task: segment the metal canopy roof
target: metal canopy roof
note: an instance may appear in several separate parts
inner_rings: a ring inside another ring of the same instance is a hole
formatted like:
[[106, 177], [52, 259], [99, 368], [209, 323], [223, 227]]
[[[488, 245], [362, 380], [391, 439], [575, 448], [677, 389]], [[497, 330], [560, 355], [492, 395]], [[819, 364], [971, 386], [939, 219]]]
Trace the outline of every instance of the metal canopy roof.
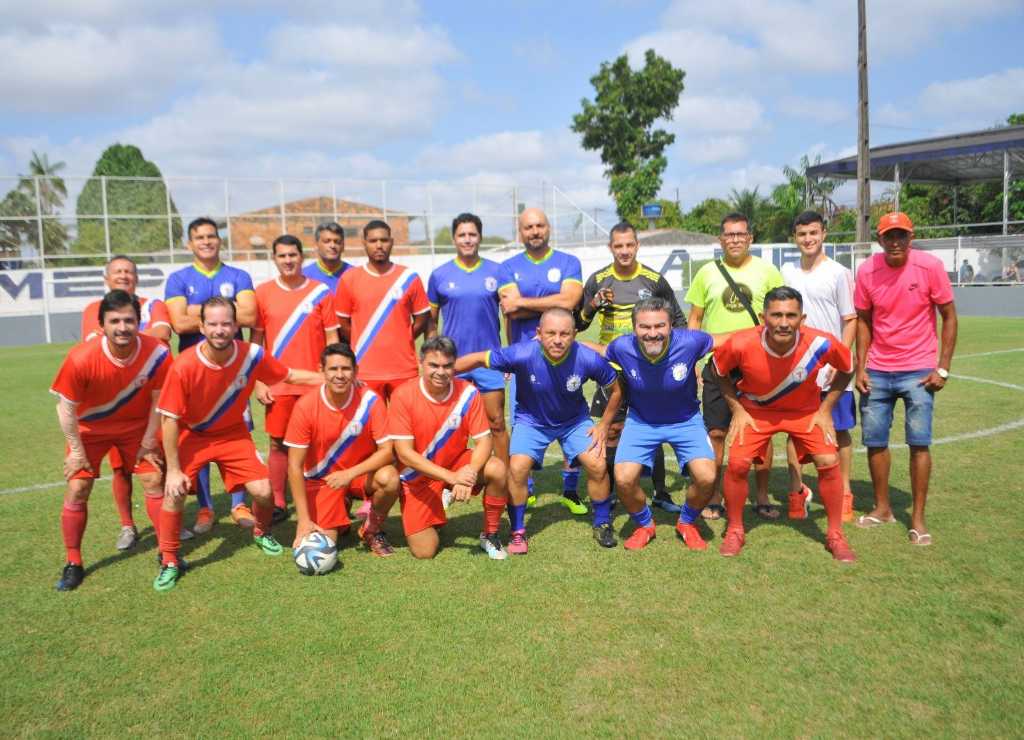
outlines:
[[[1004, 176], [1004, 153], [1008, 154], [1010, 170], [1018, 172], [1024, 171], [1024, 126], [1006, 127], [900, 143], [869, 149], [871, 180], [950, 184], [1002, 180]], [[843, 179], [855, 179], [857, 174], [857, 157], [853, 156], [808, 167], [806, 174], [810, 178], [829, 177]]]

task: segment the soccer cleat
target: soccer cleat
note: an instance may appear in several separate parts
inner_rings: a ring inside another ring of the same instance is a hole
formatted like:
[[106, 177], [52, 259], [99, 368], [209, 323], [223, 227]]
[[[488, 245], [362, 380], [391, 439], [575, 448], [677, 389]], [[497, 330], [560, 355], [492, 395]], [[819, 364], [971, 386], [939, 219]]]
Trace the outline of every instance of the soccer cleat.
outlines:
[[854, 521], [853, 498], [852, 492], [848, 491], [843, 493], [842, 506], [842, 522], [846, 523], [850, 523]]
[[85, 575], [84, 567], [80, 564], [74, 564], [69, 562], [64, 566], [61, 577], [56, 585], [56, 590], [61, 591], [71, 591], [77, 588], [81, 584], [84, 579]]
[[856, 561], [856, 556], [850, 547], [842, 531], [837, 531], [828, 534], [826, 537], [826, 548], [832, 555], [835, 560], [846, 563], [851, 563]]
[[616, 547], [617, 543], [612, 527], [610, 523], [606, 523], [593, 527], [593, 536], [596, 542], [603, 548], [612, 548]]
[[283, 551], [283, 546], [275, 539], [271, 533], [268, 532], [262, 535], [258, 535], [253, 538], [254, 542], [257, 546], [264, 554], [272, 556], [279, 556]]
[[359, 535], [365, 547], [371, 551], [375, 556], [382, 557], [387, 557], [394, 554], [394, 550], [387, 539], [385, 534], [381, 531], [370, 533], [365, 533], [365, 525], [360, 528]]
[[512, 533], [507, 549], [510, 554], [517, 555], [526, 555], [528, 552], [528, 541], [525, 535], [525, 530], [517, 530]]
[[189, 540], [194, 538], [193, 532], [186, 527], [182, 525], [179, 535], [179, 540], [184, 541]]
[[[188, 571], [189, 567], [187, 561], [178, 554], [176, 562], [176, 566], [180, 573], [183, 574]], [[163, 561], [161, 552], [156, 552], [156, 561], [158, 566], [163, 567]]]
[[181, 575], [181, 572], [176, 564], [168, 564], [162, 566], [160, 571], [153, 583], [153, 588], [159, 592], [165, 592], [174, 588]]
[[681, 511], [682, 507], [673, 501], [670, 494], [666, 491], [656, 491], [652, 499], [652, 504], [670, 513], [678, 513]]
[[720, 547], [720, 555], [727, 557], [732, 557], [738, 555], [742, 549], [745, 543], [745, 535], [743, 531], [738, 529], [727, 528], [723, 541]]
[[790, 492], [788, 500], [788, 518], [794, 520], [807, 518], [809, 511], [809, 504], [813, 497], [811, 489], [807, 485], [802, 485], [800, 491], [796, 492]]
[[192, 529], [197, 534], [204, 534], [209, 532], [214, 525], [215, 517], [213, 510], [204, 506], [198, 510], [196, 517], [195, 523]]
[[138, 542], [138, 531], [134, 525], [122, 526], [116, 541], [116, 548], [122, 551], [130, 549]]
[[628, 550], [639, 550], [644, 548], [656, 536], [655, 526], [653, 524], [649, 526], [639, 527], [624, 541], [624, 548]]
[[454, 496], [453, 492], [450, 489], [446, 488], [442, 490], [442, 497], [441, 495], [443, 509], [446, 511], [448, 510], [453, 500]]
[[487, 553], [488, 557], [493, 560], [503, 560], [507, 559], [508, 555], [501, 543], [497, 533], [487, 534], [481, 533], [479, 540], [480, 548]]
[[250, 508], [244, 504], [239, 504], [231, 509], [231, 517], [236, 525], [243, 528], [250, 529], [254, 527], [256, 522], [255, 518]]
[[531, 494], [526, 498], [526, 503], [528, 507], [532, 507], [536, 505], [537, 499], [536, 495]]
[[706, 550], [707, 544], [701, 535], [695, 524], [688, 524], [681, 522], [677, 522], [675, 526], [675, 530], [688, 549], [696, 551], [701, 551]]
[[563, 494], [558, 501], [569, 510], [573, 514], [579, 516], [588, 514], [587, 506], [579, 500], [579, 498], [574, 495], [569, 495]]
[[289, 517], [288, 509], [284, 507], [274, 507], [272, 514], [272, 524], [277, 524], [287, 520]]
[[536, 503], [537, 497], [534, 491], [534, 481], [531, 474], [527, 480], [527, 488], [528, 494], [526, 502], [528, 507], [533, 507]]

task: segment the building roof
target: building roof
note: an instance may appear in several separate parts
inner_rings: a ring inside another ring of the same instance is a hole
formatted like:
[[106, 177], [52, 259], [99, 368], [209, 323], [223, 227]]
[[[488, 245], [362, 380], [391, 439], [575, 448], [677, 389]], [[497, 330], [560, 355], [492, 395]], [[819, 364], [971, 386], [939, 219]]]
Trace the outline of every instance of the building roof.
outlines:
[[[882, 181], [895, 181], [895, 167], [899, 166], [901, 182], [953, 184], [984, 181], [1003, 180], [1004, 152], [1009, 152], [1011, 172], [1024, 173], [1024, 126], [1007, 126], [998, 128], [906, 142], [870, 148], [870, 179]], [[810, 178], [829, 177], [843, 179], [855, 179], [857, 174], [857, 157], [853, 156], [808, 167], [806, 175]]]

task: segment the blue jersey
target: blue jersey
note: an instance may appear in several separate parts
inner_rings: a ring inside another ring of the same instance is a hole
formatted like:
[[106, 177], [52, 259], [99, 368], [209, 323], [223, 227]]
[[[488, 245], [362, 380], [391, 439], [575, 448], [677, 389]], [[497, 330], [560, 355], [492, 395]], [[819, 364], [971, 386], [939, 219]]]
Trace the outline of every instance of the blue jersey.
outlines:
[[695, 366], [701, 357], [712, 350], [713, 338], [705, 332], [674, 328], [669, 336], [668, 345], [659, 357], [651, 359], [645, 354], [636, 335], [629, 334], [618, 337], [607, 346], [605, 358], [621, 369], [628, 396], [628, 414], [641, 422], [652, 425], [674, 424], [686, 421], [699, 412]]
[[473, 268], [467, 268], [456, 258], [433, 270], [428, 281], [427, 295], [432, 306], [439, 307], [443, 333], [455, 342], [459, 355], [500, 348], [498, 299], [497, 294], [500, 264], [481, 258]]
[[[168, 277], [165, 289], [165, 302], [169, 304], [173, 301], [185, 300], [187, 305], [200, 305], [210, 298], [217, 296], [235, 299], [244, 292], [254, 293], [253, 282], [248, 272], [221, 263], [214, 271], [208, 272], [194, 264], [174, 272]], [[179, 334], [179, 352], [198, 343], [203, 338], [199, 332]]]
[[566, 355], [556, 363], [549, 359], [539, 341], [531, 340], [488, 352], [487, 366], [500, 371], [514, 373], [516, 385], [515, 423], [524, 423], [534, 426], [557, 426], [588, 419], [589, 412], [582, 388], [586, 380], [594, 380], [603, 388], [616, 380], [616, 373], [609, 363], [596, 352], [575, 342]]
[[324, 265], [317, 259], [305, 265], [302, 269], [302, 274], [311, 279], [327, 284], [332, 294], [336, 292], [337, 285], [341, 275], [352, 266], [342, 260], [336, 271], [332, 272], [328, 271]]
[[[510, 258], [501, 264], [499, 289], [512, 284], [516, 285], [521, 296], [532, 298], [549, 296], [559, 293], [566, 282], [576, 282], [582, 286], [582, 270], [580, 261], [577, 257], [558, 250], [550, 249], [546, 256], [535, 262], [525, 251]], [[535, 338], [540, 314], [529, 318], [510, 320], [510, 335], [508, 339], [510, 345]]]

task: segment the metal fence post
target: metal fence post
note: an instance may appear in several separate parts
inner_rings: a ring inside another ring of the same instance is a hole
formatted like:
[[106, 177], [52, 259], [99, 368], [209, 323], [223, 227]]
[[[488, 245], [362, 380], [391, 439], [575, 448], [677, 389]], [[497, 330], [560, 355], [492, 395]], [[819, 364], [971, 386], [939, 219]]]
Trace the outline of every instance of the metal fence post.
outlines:
[[956, 284], [959, 288], [961, 284], [960, 257], [960, 252], [962, 240], [962, 237], [958, 236], [956, 246], [954, 250], [954, 261], [953, 261], [956, 278]]
[[111, 256], [110, 229], [106, 183], [107, 179], [106, 176], [101, 176], [101, 199], [103, 212], [103, 216], [105, 239], [106, 258], [109, 263]]
[[229, 181], [225, 177], [223, 182], [224, 198], [225, 219], [227, 232], [227, 249], [229, 261], [233, 259], [233, 240], [231, 216], [230, 198], [229, 189]]
[[1002, 234], [1008, 236], [1009, 207], [1010, 164], [1008, 150], [1004, 150], [1003, 155], [1003, 192], [1002, 215], [1003, 225]]
[[167, 214], [167, 229], [169, 252], [169, 259], [173, 265], [174, 253], [173, 221], [171, 205], [171, 201], [168, 184], [165, 178], [163, 182], [165, 189], [165, 206]]
[[283, 179], [279, 179], [279, 192], [280, 206], [279, 204], [281, 227], [281, 234], [287, 233], [287, 222], [285, 204], [285, 191]]
[[333, 179], [331, 182], [332, 202], [332, 216], [334, 224], [339, 222], [338, 214], [338, 209], [337, 192], [336, 183]]
[[40, 262], [43, 269], [43, 317], [45, 342], [48, 344], [52, 343], [51, 321], [49, 309], [48, 296], [49, 280], [47, 280], [45, 253], [44, 231], [41, 201], [41, 192], [38, 175], [33, 177], [36, 204], [37, 224], [37, 231], [39, 243], [38, 252], [40, 256]]
[[434, 215], [432, 197], [432, 192], [430, 182], [425, 185], [427, 200], [427, 215], [425, 216], [426, 226], [430, 248], [431, 258], [431, 269], [433, 269], [436, 263], [435, 235], [434, 232]]
[[387, 223], [388, 222], [387, 211], [387, 181], [382, 179], [381, 184], [381, 207], [383, 220]]

